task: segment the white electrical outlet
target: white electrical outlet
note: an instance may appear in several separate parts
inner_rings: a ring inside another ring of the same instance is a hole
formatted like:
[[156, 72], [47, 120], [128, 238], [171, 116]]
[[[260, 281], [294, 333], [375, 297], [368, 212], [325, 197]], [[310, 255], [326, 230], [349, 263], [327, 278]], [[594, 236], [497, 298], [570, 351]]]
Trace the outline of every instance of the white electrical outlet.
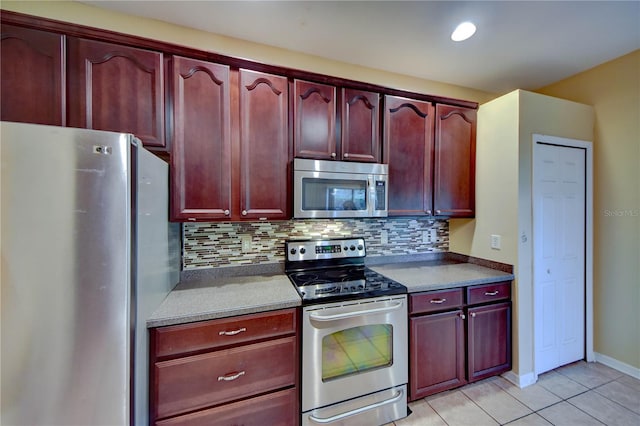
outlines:
[[492, 234], [490, 238], [490, 247], [493, 249], [501, 250], [501, 237], [500, 235]]
[[383, 246], [384, 245], [388, 244], [388, 231], [386, 230], [381, 230], [380, 233], [380, 242]]
[[436, 242], [438, 238], [437, 231], [437, 229], [433, 228], [432, 227], [429, 231], [431, 240], [432, 242]]
[[422, 242], [426, 244], [428, 244], [430, 241], [431, 243], [430, 233], [428, 230], [424, 230], [422, 233]]
[[250, 235], [242, 235], [241, 238], [242, 252], [246, 253], [251, 251], [251, 244], [252, 243]]

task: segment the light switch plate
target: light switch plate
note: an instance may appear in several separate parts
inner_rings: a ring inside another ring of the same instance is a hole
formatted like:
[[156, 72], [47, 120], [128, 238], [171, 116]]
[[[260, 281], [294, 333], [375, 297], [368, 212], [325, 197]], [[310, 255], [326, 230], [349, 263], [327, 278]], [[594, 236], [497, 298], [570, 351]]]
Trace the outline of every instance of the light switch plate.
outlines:
[[501, 237], [500, 235], [492, 234], [490, 240], [490, 247], [493, 249], [501, 250]]
[[384, 245], [388, 244], [388, 231], [386, 230], [381, 230], [380, 233], [380, 242], [383, 246]]
[[251, 236], [249, 235], [242, 235], [241, 237], [242, 251], [244, 253], [250, 252], [251, 248]]

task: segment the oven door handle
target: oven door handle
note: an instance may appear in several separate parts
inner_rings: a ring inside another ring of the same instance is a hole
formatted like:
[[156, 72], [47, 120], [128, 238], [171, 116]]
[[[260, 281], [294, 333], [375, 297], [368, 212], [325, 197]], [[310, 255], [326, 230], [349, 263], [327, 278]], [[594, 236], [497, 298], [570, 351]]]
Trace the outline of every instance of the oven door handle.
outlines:
[[385, 307], [359, 311], [330, 315], [325, 315], [311, 314], [310, 317], [311, 320], [320, 321], [331, 321], [344, 319], [359, 316], [373, 314], [390, 311], [398, 309], [403, 306], [403, 303], [398, 303], [393, 305]]
[[355, 415], [374, 409], [378, 408], [385, 405], [394, 403], [400, 400], [403, 396], [404, 392], [403, 390], [399, 390], [394, 396], [389, 399], [382, 401], [369, 405], [355, 409], [350, 411], [326, 418], [319, 418], [312, 415], [309, 416], [309, 419], [314, 422], [320, 424], [326, 424], [341, 420], [347, 417]]

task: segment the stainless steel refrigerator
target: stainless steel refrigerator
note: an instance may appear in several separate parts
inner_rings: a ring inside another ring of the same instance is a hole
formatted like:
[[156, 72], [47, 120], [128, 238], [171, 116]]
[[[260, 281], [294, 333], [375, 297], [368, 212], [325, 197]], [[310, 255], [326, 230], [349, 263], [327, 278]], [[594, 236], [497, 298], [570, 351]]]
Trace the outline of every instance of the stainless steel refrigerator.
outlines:
[[148, 421], [148, 336], [145, 321], [178, 281], [180, 260], [180, 226], [168, 221], [168, 169], [166, 164], [146, 150], [133, 135], [69, 128], [2, 122], [0, 126], [1, 200], [1, 335], [1, 399], [0, 424], [5, 425], [146, 425]]

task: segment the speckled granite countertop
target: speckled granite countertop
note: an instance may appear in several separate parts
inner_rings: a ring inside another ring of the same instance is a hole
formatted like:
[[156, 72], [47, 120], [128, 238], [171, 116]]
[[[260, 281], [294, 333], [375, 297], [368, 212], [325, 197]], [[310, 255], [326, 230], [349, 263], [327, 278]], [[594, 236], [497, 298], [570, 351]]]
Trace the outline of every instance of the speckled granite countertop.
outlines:
[[471, 263], [465, 263], [437, 260], [439, 261], [424, 261], [374, 265], [369, 266], [373, 270], [406, 286], [409, 293], [484, 284], [514, 279], [514, 275], [508, 273]]
[[[180, 283], [173, 289], [147, 322], [147, 327], [157, 327], [240, 315], [301, 306], [301, 298], [285, 274], [283, 264], [257, 265], [238, 268], [214, 268], [203, 270], [183, 271]], [[376, 271], [407, 286], [409, 293], [490, 283], [514, 279], [512, 274], [473, 263], [467, 263], [467, 257], [455, 258], [453, 254], [444, 255], [399, 256], [368, 258], [367, 266]]]
[[172, 290], [164, 301], [147, 321], [147, 327], [156, 327], [225, 317], [300, 306], [301, 302], [300, 297], [286, 275], [282, 274], [268, 275], [236, 276], [212, 278], [199, 278], [182, 281]]

